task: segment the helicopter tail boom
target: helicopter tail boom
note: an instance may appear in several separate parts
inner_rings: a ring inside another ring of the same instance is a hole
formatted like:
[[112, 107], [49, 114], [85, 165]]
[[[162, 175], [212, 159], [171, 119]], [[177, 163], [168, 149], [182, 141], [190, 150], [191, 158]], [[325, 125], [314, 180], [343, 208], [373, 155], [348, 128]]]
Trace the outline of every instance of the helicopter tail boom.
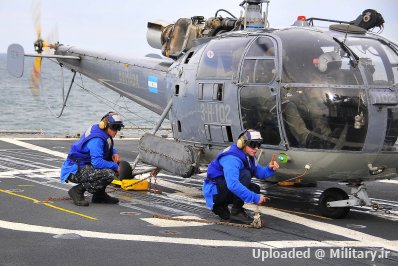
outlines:
[[167, 72], [173, 61], [169, 59], [163, 59], [144, 57], [146, 58], [131, 58], [121, 57], [99, 53], [72, 47], [60, 45], [56, 50], [56, 55], [69, 56], [77, 56], [81, 60], [73, 60], [65, 58], [59, 58], [58, 61], [64, 66], [69, 69], [80, 73], [96, 81], [156, 113], [160, 115], [166, 106], [169, 93], [167, 90], [166, 76]]

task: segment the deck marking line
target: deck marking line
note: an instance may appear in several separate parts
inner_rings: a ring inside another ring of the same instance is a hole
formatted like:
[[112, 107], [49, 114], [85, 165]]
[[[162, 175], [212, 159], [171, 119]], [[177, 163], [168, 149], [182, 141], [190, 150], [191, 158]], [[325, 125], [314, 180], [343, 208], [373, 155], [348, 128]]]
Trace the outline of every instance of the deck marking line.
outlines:
[[378, 180], [375, 182], [383, 183], [398, 184], [398, 180], [394, 179], [393, 180], [389, 179], [391, 180]]
[[0, 138], [0, 141], [8, 142], [9, 143], [22, 147], [32, 150], [33, 150], [49, 154], [57, 157], [66, 158], [68, 154], [56, 151], [55, 151], [45, 148], [35, 145], [17, 140], [18, 139], [4, 138]]
[[57, 174], [58, 177], [60, 173], [60, 169], [59, 168], [53, 169], [55, 168], [38, 168], [40, 169], [24, 170], [13, 170], [4, 172], [0, 172], [0, 178], [15, 178], [14, 175], [23, 174], [28, 174], [45, 172], [49, 173], [48, 172], [56, 174]]
[[381, 243], [372, 243], [352, 241], [310, 241], [306, 240], [300, 241], [273, 241], [253, 242], [245, 241], [223, 240], [202, 239], [190, 238], [183, 238], [159, 236], [141, 235], [99, 232], [94, 231], [78, 230], [42, 226], [11, 222], [0, 220], [0, 228], [26, 232], [44, 233], [53, 235], [66, 234], [76, 234], [83, 237], [92, 238], [114, 240], [132, 241], [151, 242], [192, 245], [205, 246], [227, 247], [264, 248], [275, 248], [298, 247], [324, 247], [328, 248], [343, 247], [350, 245], [357, 247], [376, 247], [390, 249], [389, 246], [394, 247], [393, 251], [398, 251], [398, 241], [390, 241], [386, 240]]
[[[90, 216], [80, 213], [76, 212], [66, 209], [59, 207], [49, 203], [43, 203], [45, 206], [56, 209], [61, 211], [79, 216], [92, 220], [98, 220], [94, 217]], [[6, 190], [0, 189], [0, 192], [2, 192], [10, 195], [19, 197], [25, 199], [33, 201], [33, 203], [39, 203], [43, 201], [41, 201], [36, 199], [23, 195], [12, 192]]]
[[[335, 225], [331, 224], [326, 224], [322, 222], [312, 220], [299, 216], [262, 206], [259, 207], [261, 213], [291, 222], [293, 223], [300, 224], [306, 227], [320, 231], [341, 236], [352, 239], [362, 242], [367, 243], [371, 243], [378, 246], [383, 246], [382, 242], [387, 245], [386, 248], [393, 250], [398, 251], [398, 241], [389, 241], [385, 239], [350, 229]], [[245, 207], [254, 211], [256, 207], [252, 204], [246, 204]]]

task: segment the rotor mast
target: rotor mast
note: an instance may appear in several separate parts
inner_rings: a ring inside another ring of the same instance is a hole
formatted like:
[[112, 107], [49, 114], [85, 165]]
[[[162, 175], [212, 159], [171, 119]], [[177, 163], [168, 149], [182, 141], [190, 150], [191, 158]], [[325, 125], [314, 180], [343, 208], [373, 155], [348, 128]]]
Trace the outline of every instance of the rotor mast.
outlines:
[[[255, 30], [263, 28], [267, 28], [269, 27], [268, 18], [268, 14], [269, 0], [245, 0], [240, 4], [244, 9], [244, 30]], [[263, 12], [263, 8], [261, 4], [266, 3], [266, 8], [265, 12]]]

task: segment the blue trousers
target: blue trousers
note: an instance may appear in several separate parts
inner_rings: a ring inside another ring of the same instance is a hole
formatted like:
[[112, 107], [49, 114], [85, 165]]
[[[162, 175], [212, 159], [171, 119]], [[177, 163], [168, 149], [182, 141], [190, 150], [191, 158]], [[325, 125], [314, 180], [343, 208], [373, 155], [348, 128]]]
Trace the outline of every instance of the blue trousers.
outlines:
[[[231, 204], [233, 204], [233, 209], [239, 210], [243, 208], [244, 202], [237, 196], [231, 192], [228, 188], [224, 177], [220, 177], [215, 179], [218, 192], [219, 193], [213, 196], [213, 201], [215, 205], [224, 206]], [[260, 194], [260, 188], [258, 185], [251, 182], [252, 177], [251, 172], [247, 169], [243, 169], [240, 173], [239, 180], [244, 186], [255, 193]]]

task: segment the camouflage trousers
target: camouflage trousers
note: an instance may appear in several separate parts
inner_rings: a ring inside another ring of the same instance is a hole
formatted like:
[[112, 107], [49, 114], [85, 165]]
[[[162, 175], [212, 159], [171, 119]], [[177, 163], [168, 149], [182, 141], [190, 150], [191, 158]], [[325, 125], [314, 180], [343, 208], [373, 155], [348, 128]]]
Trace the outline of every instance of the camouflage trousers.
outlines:
[[103, 190], [112, 182], [115, 177], [115, 172], [111, 169], [96, 169], [91, 166], [92, 165], [88, 165], [83, 168], [79, 170], [76, 174], [71, 174], [68, 179], [68, 181], [79, 184], [81, 183], [88, 192], [93, 194], [99, 191]]

